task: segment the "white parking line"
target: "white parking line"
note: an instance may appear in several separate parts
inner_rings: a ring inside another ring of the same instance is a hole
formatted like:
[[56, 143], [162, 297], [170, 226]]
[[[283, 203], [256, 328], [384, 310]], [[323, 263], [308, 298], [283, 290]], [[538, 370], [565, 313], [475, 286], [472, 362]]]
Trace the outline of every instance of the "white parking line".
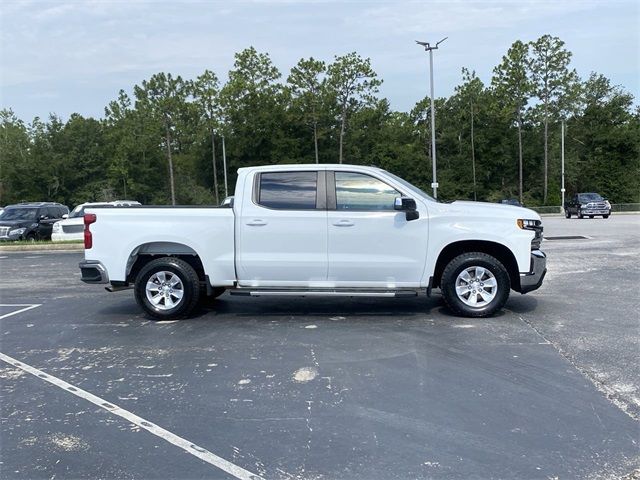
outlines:
[[41, 371], [0, 352], [0, 360], [5, 362], [52, 384], [79, 397], [84, 399], [109, 412], [122, 418], [180, 448], [192, 455], [216, 467], [241, 480], [264, 480], [263, 478], [244, 469], [183, 438], [124, 409], [78, 387], [72, 385], [58, 378]]
[[17, 314], [20, 313], [36, 308], [42, 305], [43, 304], [0, 304], [0, 307], [26, 307], [3, 315], [0, 315], [0, 320]]

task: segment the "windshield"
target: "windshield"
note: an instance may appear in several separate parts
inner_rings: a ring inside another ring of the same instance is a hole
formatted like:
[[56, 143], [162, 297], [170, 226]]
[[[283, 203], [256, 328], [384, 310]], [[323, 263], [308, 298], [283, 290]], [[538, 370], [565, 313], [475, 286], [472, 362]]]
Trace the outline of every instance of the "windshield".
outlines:
[[68, 218], [74, 218], [83, 216], [85, 207], [82, 205], [77, 205], [79, 206], [75, 207], [69, 215]]
[[584, 194], [580, 194], [580, 201], [583, 202], [598, 201], [602, 201], [603, 199], [599, 194], [595, 193], [586, 193]]
[[396, 181], [414, 193], [418, 195], [426, 198], [432, 201], [436, 201], [435, 199], [419, 188], [403, 179], [387, 171], [383, 171], [388, 175]]
[[83, 204], [76, 206], [73, 210], [69, 215], [68, 218], [72, 218], [83, 217], [84, 215], [84, 209], [89, 208], [97, 206], [107, 206], [110, 204], [106, 203], [93, 203], [95, 204], [91, 204], [87, 205]]
[[0, 216], [0, 220], [23, 221], [35, 221], [38, 209], [34, 208], [7, 208]]

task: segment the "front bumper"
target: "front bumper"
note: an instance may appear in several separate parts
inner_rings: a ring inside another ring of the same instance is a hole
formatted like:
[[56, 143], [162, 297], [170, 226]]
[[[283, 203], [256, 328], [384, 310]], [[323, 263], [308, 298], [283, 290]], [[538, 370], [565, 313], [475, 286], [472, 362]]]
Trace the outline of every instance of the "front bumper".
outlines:
[[99, 261], [86, 260], [79, 263], [79, 267], [81, 271], [81, 280], [86, 283], [91, 284], [104, 284], [109, 283], [108, 273], [106, 269]]
[[520, 274], [520, 293], [524, 294], [534, 290], [538, 289], [541, 285], [547, 272], [546, 265], [546, 257], [545, 253], [539, 250], [535, 250], [531, 252], [531, 263], [530, 272]]
[[9, 234], [1, 236], [0, 237], [0, 242], [4, 242], [15, 241], [25, 240], [26, 238], [25, 234]]
[[610, 215], [610, 210], [604, 209], [581, 209], [580, 212], [584, 215]]

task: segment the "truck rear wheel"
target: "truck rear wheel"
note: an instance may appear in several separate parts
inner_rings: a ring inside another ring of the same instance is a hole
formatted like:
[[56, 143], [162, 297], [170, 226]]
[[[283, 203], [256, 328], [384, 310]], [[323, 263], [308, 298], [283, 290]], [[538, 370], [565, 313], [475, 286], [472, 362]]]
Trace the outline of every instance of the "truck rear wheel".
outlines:
[[135, 298], [140, 307], [150, 316], [157, 319], [170, 319], [183, 318], [189, 315], [197, 305], [200, 295], [199, 278], [193, 267], [183, 260], [173, 257], [162, 257], [147, 263], [138, 274], [135, 283]]
[[571, 218], [571, 214], [569, 210], [567, 209], [565, 209], [565, 218], [569, 219]]
[[510, 290], [510, 276], [502, 263], [492, 256], [481, 252], [470, 252], [458, 256], [451, 260], [444, 270], [441, 279], [441, 289], [445, 303], [455, 314], [467, 317], [488, 317], [503, 307], [508, 298]]

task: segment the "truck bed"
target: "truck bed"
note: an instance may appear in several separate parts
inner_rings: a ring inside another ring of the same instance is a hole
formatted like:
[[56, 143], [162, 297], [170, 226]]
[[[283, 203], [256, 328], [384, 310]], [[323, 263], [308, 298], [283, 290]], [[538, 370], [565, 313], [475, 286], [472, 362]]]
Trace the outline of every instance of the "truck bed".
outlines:
[[234, 253], [234, 214], [232, 208], [208, 206], [133, 206], [124, 208], [89, 208], [86, 213], [96, 213], [96, 221], [90, 228], [93, 238], [93, 247], [85, 251], [85, 260], [101, 260], [109, 273], [109, 281], [125, 281], [130, 262], [123, 262], [122, 258], [133, 258], [139, 254], [153, 254], [155, 249], [166, 253], [168, 247], [173, 253], [182, 254], [198, 253], [205, 269], [218, 285], [232, 285], [235, 280]]

